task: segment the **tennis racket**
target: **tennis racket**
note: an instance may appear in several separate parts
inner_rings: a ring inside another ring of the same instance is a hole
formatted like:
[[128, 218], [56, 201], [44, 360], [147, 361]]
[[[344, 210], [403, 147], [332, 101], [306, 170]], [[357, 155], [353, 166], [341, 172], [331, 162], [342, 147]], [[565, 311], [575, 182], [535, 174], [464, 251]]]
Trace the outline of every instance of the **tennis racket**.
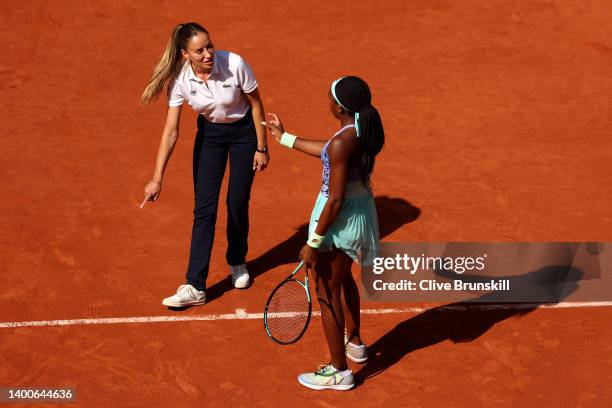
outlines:
[[312, 307], [311, 298], [308, 285], [308, 273], [306, 269], [304, 281], [297, 280], [295, 276], [305, 264], [302, 260], [291, 274], [273, 290], [266, 304], [264, 312], [264, 327], [267, 334], [272, 340], [281, 345], [287, 345], [295, 343], [302, 337], [306, 330], [311, 317]]

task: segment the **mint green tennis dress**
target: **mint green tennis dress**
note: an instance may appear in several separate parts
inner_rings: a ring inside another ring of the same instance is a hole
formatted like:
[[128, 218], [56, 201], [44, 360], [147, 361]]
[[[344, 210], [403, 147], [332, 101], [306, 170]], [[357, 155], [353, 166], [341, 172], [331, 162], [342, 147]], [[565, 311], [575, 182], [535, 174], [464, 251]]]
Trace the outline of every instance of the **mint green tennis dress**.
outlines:
[[[363, 266], [372, 264], [373, 260], [377, 255], [379, 247], [379, 229], [375, 203], [371, 191], [362, 185], [358, 170], [354, 169], [349, 172], [348, 181], [345, 190], [345, 196], [341, 211], [327, 232], [324, 240], [320, 247], [318, 252], [324, 252], [332, 250], [332, 245], [344, 252], [355, 261]], [[327, 150], [330, 141], [344, 130], [355, 125], [347, 125], [341, 129], [327, 142], [322, 150], [321, 159], [323, 166], [323, 175], [322, 188], [318, 196], [310, 218], [309, 235], [315, 231], [321, 214], [329, 196], [329, 183], [330, 165]]]

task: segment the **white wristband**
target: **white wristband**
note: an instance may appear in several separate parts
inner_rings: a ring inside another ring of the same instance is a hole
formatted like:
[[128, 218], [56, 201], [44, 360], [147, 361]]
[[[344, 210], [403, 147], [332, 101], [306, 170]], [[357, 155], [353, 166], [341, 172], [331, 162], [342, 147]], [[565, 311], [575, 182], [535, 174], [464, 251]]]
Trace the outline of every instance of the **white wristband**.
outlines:
[[298, 137], [287, 132], [284, 132], [281, 137], [280, 143], [281, 145], [289, 148], [292, 149], [297, 138]]
[[316, 234], [316, 232], [312, 232], [309, 239], [308, 238], [307, 245], [309, 246], [316, 249], [320, 247], [326, 237]]

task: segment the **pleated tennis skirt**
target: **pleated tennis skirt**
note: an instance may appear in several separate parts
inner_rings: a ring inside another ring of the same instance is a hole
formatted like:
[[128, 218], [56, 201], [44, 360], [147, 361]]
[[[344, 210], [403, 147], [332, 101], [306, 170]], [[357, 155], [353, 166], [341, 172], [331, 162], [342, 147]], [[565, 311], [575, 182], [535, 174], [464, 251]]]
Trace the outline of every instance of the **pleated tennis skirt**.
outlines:
[[[379, 229], [376, 208], [373, 196], [369, 190], [363, 187], [360, 181], [347, 182], [344, 201], [340, 213], [326, 234], [325, 238], [319, 249], [319, 252], [331, 251], [332, 245], [344, 252], [356, 262], [363, 266], [371, 265], [379, 250]], [[319, 193], [311, 215], [309, 227], [309, 236], [315, 230], [324, 207], [329, 198]]]

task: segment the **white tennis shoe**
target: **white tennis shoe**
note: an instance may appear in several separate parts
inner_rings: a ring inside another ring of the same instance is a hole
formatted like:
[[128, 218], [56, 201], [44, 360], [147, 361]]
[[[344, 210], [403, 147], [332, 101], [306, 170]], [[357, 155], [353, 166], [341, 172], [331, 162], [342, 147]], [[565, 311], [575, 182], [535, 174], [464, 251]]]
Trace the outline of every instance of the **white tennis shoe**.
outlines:
[[175, 295], [163, 299], [162, 304], [166, 306], [173, 307], [181, 307], [190, 306], [201, 305], [205, 303], [205, 291], [199, 291], [189, 284], [180, 285]]
[[353, 388], [355, 384], [354, 379], [354, 375], [350, 369], [341, 372], [337, 370], [330, 364], [321, 366], [313, 373], [304, 373], [299, 375], [298, 378], [299, 383], [310, 389], [319, 390], [323, 390], [328, 389], [344, 391]]
[[250, 282], [250, 277], [245, 263], [240, 265], [232, 266], [230, 264], [230, 272], [232, 280], [232, 283], [235, 288], [243, 289], [248, 287]]

